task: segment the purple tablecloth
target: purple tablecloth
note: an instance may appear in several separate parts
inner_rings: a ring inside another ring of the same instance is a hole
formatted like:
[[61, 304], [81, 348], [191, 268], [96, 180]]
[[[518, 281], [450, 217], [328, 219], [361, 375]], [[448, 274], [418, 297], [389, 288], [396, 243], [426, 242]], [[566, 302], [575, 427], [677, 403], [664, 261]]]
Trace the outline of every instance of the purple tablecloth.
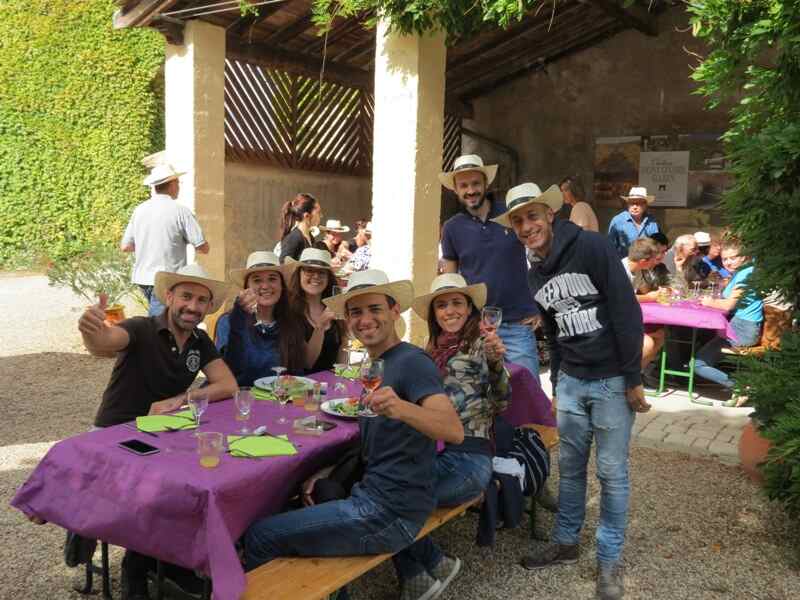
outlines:
[[684, 301], [668, 305], [664, 305], [655, 302], [641, 303], [644, 324], [652, 324], [682, 326], [715, 330], [720, 337], [735, 340], [736, 338], [728, 320], [726, 311], [704, 306], [698, 303], [689, 301]]
[[[338, 452], [358, 437], [358, 423], [335, 418], [338, 427], [318, 437], [290, 433], [291, 425], [276, 424], [279, 408], [271, 402], [258, 401], [254, 404], [249, 426], [267, 425], [270, 434], [288, 433], [291, 440], [302, 445], [297, 455], [257, 459], [234, 458], [225, 453], [218, 468], [207, 469], [200, 466], [193, 431], [160, 433], [157, 438], [131, 430], [121, 425], [82, 434], [59, 442], [45, 456], [11, 502], [14, 507], [92, 539], [96, 538], [186, 567], [199, 569], [213, 578], [215, 600], [238, 600], [245, 587], [245, 577], [233, 545], [251, 522], [260, 517], [279, 511], [298, 484], [335, 458]], [[203, 418], [202, 430], [233, 434], [242, 424], [235, 420], [232, 400], [212, 403]], [[157, 455], [138, 456], [116, 446], [118, 442], [135, 438], [162, 449]], [[310, 414], [289, 405], [283, 409], [290, 420]], [[330, 395], [336, 379], [331, 373], [321, 373], [313, 377], [328, 382]], [[359, 383], [347, 382], [351, 393], [356, 393]]]
[[511, 378], [512, 396], [510, 405], [502, 415], [510, 423], [516, 427], [526, 424], [537, 424], [554, 427], [558, 426], [552, 413], [551, 402], [542, 389], [538, 380], [525, 367], [512, 363], [507, 363]]

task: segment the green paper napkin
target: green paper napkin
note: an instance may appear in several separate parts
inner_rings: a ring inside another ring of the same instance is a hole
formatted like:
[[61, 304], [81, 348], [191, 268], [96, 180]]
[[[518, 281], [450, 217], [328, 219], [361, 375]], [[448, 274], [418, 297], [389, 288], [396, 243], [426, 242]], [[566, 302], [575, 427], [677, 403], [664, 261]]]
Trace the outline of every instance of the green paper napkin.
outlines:
[[187, 430], [198, 428], [189, 410], [183, 412], [189, 412], [188, 416], [182, 413], [136, 417], [136, 423], [137, 427], [140, 431], [151, 432], [162, 432], [174, 429]]
[[275, 401], [276, 399], [274, 395], [271, 391], [262, 389], [257, 387], [253, 387], [250, 389], [250, 393], [253, 398], [257, 400], [264, 400]]
[[344, 378], [353, 379], [358, 379], [360, 376], [360, 369], [357, 367], [351, 367], [344, 369], [336, 375]]
[[227, 438], [229, 452], [232, 456], [245, 458], [279, 456], [296, 455], [297, 451], [286, 435], [274, 437], [268, 436], [245, 436], [229, 435]]

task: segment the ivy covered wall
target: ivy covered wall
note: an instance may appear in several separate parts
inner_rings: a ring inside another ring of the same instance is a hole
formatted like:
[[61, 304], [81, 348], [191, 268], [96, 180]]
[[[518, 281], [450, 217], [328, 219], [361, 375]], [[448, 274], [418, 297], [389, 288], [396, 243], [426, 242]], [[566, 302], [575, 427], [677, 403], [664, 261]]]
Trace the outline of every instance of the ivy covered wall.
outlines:
[[1, 0], [0, 5], [0, 267], [16, 262], [22, 256], [54, 259], [69, 255], [97, 242], [117, 243], [133, 207], [148, 194], [141, 182], [145, 172], [140, 160], [146, 155], [163, 148], [163, 86], [160, 72], [165, 55], [162, 35], [150, 29], [112, 30], [112, 15], [117, 5], [111, 0]]

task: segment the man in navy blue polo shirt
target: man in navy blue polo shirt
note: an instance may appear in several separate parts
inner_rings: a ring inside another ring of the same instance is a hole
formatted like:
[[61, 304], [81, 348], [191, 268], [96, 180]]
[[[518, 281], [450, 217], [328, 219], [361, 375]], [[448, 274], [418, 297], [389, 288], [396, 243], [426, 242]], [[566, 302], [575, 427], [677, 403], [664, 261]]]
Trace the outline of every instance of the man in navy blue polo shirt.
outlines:
[[527, 263], [524, 248], [511, 230], [490, 220], [506, 212], [505, 204], [496, 201], [487, 190], [497, 174], [497, 165], [484, 165], [480, 156], [464, 155], [455, 159], [453, 171], [440, 174], [439, 178], [442, 185], [456, 193], [464, 210], [444, 223], [442, 234], [443, 272], [460, 272], [469, 284], [485, 283], [487, 287], [487, 305], [501, 308], [503, 312], [502, 322], [497, 332], [507, 349], [508, 360], [526, 367], [538, 381], [539, 362], [533, 325], [538, 318], [538, 313], [527, 285]]

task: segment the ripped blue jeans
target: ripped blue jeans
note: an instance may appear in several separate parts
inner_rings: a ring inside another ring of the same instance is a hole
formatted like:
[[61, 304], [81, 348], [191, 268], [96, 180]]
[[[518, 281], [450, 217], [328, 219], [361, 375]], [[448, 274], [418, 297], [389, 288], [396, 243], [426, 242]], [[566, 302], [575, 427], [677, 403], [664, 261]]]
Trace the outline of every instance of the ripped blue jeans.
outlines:
[[559, 458], [560, 479], [559, 490], [559, 508], [553, 536], [553, 542], [566, 545], [578, 544], [586, 510], [587, 468], [592, 441], [596, 442], [597, 476], [601, 484], [600, 517], [596, 534], [597, 546], [597, 561], [603, 566], [610, 566], [620, 561], [626, 529], [630, 488], [629, 481], [629, 445], [635, 414], [627, 402], [625, 381], [622, 376], [595, 380], [578, 379], [560, 371], [557, 386], [558, 428], [560, 437]]

